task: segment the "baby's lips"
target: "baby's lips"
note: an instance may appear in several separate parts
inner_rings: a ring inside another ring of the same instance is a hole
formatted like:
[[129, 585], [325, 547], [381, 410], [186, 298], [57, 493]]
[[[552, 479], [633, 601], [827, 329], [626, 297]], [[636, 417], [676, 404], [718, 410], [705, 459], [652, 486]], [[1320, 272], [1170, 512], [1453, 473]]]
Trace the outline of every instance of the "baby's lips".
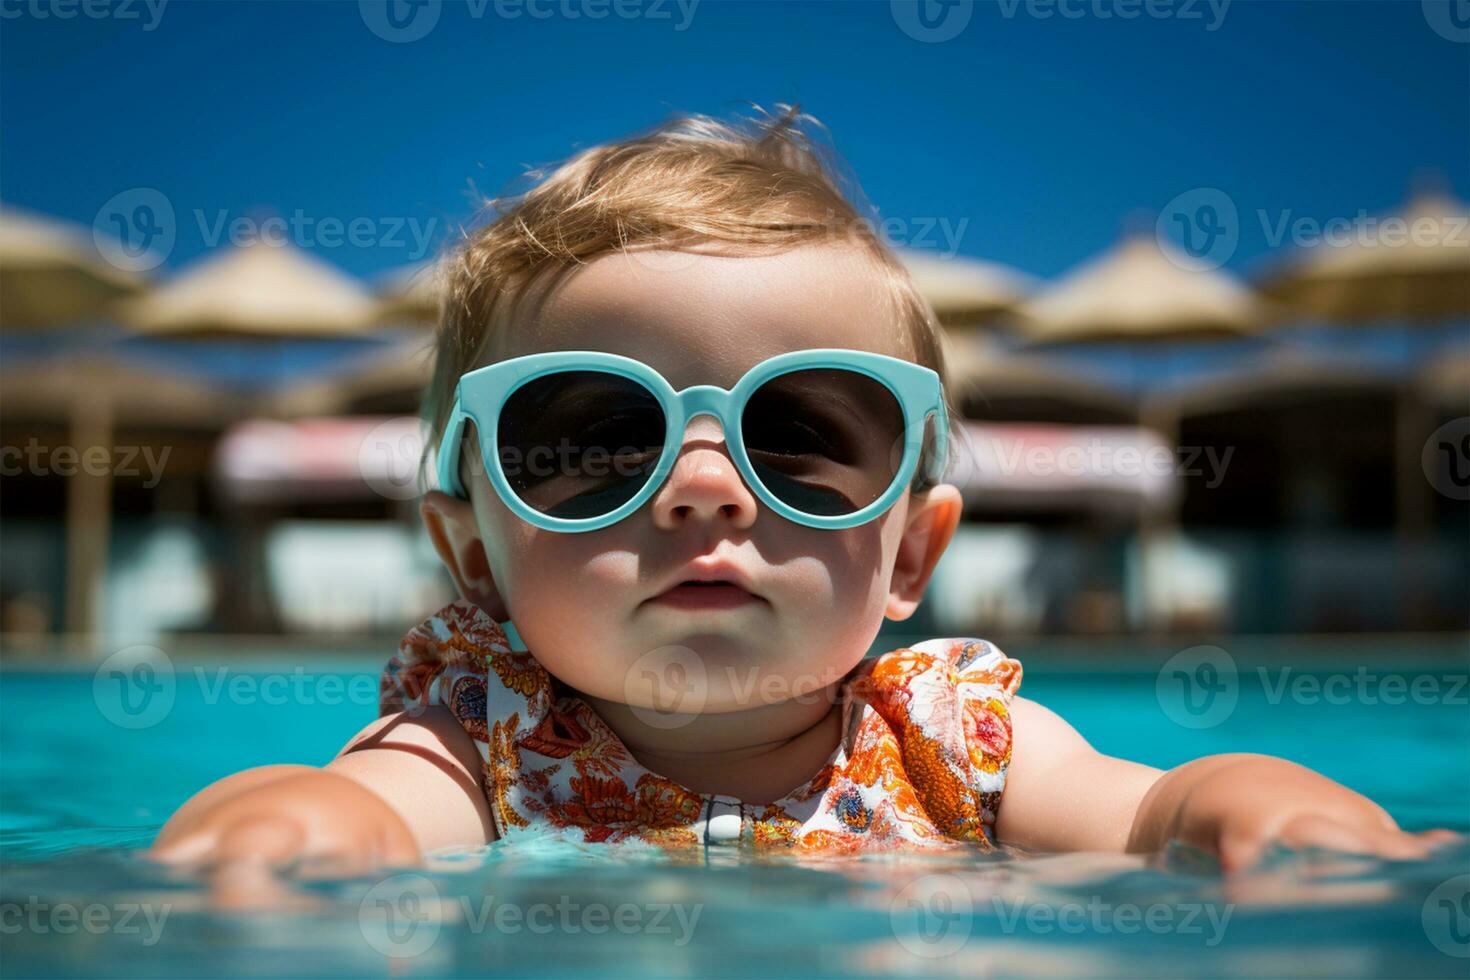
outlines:
[[651, 598], [658, 596], [686, 582], [724, 582], [737, 586], [759, 599], [764, 599], [753, 578], [738, 564], [727, 559], [709, 560], [692, 560], [679, 568], [665, 580]]

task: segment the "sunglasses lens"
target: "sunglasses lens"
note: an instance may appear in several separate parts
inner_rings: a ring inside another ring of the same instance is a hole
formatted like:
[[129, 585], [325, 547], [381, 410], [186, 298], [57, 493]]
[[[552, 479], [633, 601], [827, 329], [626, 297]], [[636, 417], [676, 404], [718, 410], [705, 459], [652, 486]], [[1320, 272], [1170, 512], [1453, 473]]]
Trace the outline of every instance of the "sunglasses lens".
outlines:
[[765, 381], [751, 396], [742, 415], [742, 433], [747, 454], [760, 481], [778, 498], [799, 512], [815, 516], [840, 516], [855, 513], [882, 496], [895, 480], [904, 430], [903, 412], [895, 395], [881, 382], [853, 370], [823, 368], [794, 371]]
[[586, 519], [609, 514], [635, 496], [650, 478], [665, 444], [666, 418], [656, 397], [638, 381], [602, 371], [567, 371], [546, 375], [526, 383], [512, 393], [501, 410], [497, 431], [501, 469], [518, 498], [536, 511], [562, 519]]

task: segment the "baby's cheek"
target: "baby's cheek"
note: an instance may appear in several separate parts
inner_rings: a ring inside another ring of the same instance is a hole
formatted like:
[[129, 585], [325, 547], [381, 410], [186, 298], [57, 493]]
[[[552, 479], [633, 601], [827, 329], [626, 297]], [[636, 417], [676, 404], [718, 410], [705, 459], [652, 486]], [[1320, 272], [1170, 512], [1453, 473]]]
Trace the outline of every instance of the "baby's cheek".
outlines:
[[887, 593], [883, 577], [876, 572], [869, 559], [855, 560], [849, 554], [846, 559], [829, 557], [797, 561], [789, 566], [793, 587], [782, 598], [778, 635], [771, 636], [771, 654], [764, 664], [765, 672], [780, 677], [797, 694], [829, 685], [853, 667], [870, 646], [882, 622]]
[[515, 535], [511, 538], [506, 573], [511, 585], [514, 615], [526, 620], [527, 625], [539, 628], [550, 625], [559, 625], [558, 621], [570, 618], [567, 614], [570, 610], [584, 608], [589, 597], [582, 581], [586, 569], [573, 556], [565, 555], [561, 543], [532, 528], [532, 533]]
[[811, 556], [795, 560], [794, 567], [805, 567], [810, 574], [802, 575], [809, 587], [799, 594], [802, 621], [812, 628], [819, 628], [832, 635], [850, 635], [876, 629], [881, 622], [886, 600], [896, 540], [879, 521], [862, 527], [826, 533], [828, 537], [811, 547]]
[[523, 640], [553, 674], [574, 687], [603, 697], [609, 688], [622, 689], [621, 674], [612, 653], [626, 617], [624, 608], [634, 601], [623, 582], [619, 555], [589, 548], [581, 541], [591, 535], [560, 534], [534, 529], [514, 536], [506, 574], [509, 581], [509, 607]]

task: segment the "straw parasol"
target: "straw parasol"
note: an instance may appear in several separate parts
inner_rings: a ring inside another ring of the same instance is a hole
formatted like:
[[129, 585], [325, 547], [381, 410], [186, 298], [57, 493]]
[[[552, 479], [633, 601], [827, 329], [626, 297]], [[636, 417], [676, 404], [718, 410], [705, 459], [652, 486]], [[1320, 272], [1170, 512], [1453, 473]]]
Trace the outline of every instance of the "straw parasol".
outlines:
[[[143, 338], [134, 346], [141, 354], [153, 337], [172, 347], [174, 339], [247, 340], [250, 346], [287, 344], [306, 338], [353, 338], [375, 333], [376, 300], [353, 279], [294, 247], [257, 241], [209, 256], [156, 290], [118, 303], [118, 315]], [[25, 394], [39, 411], [60, 410], [67, 402], [47, 401], [44, 379], [59, 370], [53, 386], [78, 393], [70, 405], [73, 446], [112, 448], [114, 425], [136, 420], [219, 427], [247, 411], [242, 398], [229, 395], [217, 380], [191, 379], [190, 373], [147, 368], [127, 357], [98, 357], [91, 361], [67, 360], [33, 369], [44, 381], [18, 377], [6, 382], [7, 413]], [[68, 482], [68, 629], [90, 632], [93, 602], [106, 561], [106, 527], [110, 520], [111, 474], [75, 477]], [[171, 352], [160, 349], [151, 352], [161, 362]], [[105, 533], [91, 534], [82, 530], [101, 527]], [[266, 358], [273, 367], [287, 359]]]
[[1322, 396], [1352, 392], [1373, 392], [1392, 393], [1400, 382], [1395, 374], [1370, 361], [1356, 357], [1332, 356], [1300, 349], [1277, 347], [1268, 349], [1248, 361], [1226, 370], [1190, 377], [1187, 382], [1175, 384], [1152, 394], [1149, 406], [1155, 411], [1166, 411], [1179, 418], [1246, 409], [1263, 409], [1289, 404], [1302, 397]]
[[[1330, 406], [1334, 418], [1346, 418], [1344, 403], [1372, 398], [1375, 404], [1394, 405], [1392, 439], [1394, 495], [1399, 542], [1403, 553], [1398, 574], [1409, 616], [1423, 571], [1418, 545], [1432, 520], [1432, 496], [1420, 470], [1418, 448], [1434, 425], [1422, 395], [1436, 384], [1453, 383], [1448, 372], [1442, 377], [1424, 376], [1421, 392], [1406, 383], [1400, 370], [1371, 357], [1327, 353], [1283, 345], [1265, 350], [1254, 361], [1211, 376], [1199, 377], [1152, 396], [1150, 408], [1156, 413], [1184, 419], [1229, 412], [1248, 413], [1271, 438], [1289, 439], [1293, 431], [1316, 446], [1327, 436], [1314, 425], [1304, 423], [1294, 429], [1283, 424], [1284, 414], [1304, 405]], [[1460, 388], [1459, 405], [1464, 406], [1470, 398], [1470, 388]]]
[[64, 356], [8, 361], [0, 372], [0, 404], [7, 416], [46, 421], [66, 420], [74, 417], [80, 407], [91, 409], [106, 406], [108, 415], [119, 424], [208, 429], [222, 427], [248, 410], [248, 400], [201, 379], [193, 379], [143, 363], [93, 349], [75, 351]]
[[[1398, 213], [1353, 227], [1336, 242], [1325, 237], [1292, 256], [1263, 278], [1260, 289], [1267, 295], [1301, 313], [1327, 321], [1333, 327], [1388, 322], [1397, 327], [1429, 329], [1445, 322], [1470, 318], [1470, 206], [1437, 189], [1415, 195]], [[1409, 579], [1406, 596], [1414, 594], [1413, 580], [1421, 565], [1417, 551], [1432, 525], [1432, 502], [1423, 483], [1418, 448], [1433, 425], [1433, 406], [1426, 402], [1423, 385], [1402, 387], [1397, 409], [1396, 488], [1398, 534]], [[1407, 347], [1410, 338], [1406, 330], [1397, 334]], [[1462, 386], [1457, 404], [1466, 404]], [[1453, 369], [1441, 368], [1454, 381]]]
[[270, 338], [327, 337], [356, 335], [373, 329], [378, 306], [371, 295], [355, 280], [293, 246], [255, 241], [209, 257], [143, 297], [124, 305], [123, 315], [140, 333], [164, 336], [240, 336]]
[[[1133, 418], [1137, 412], [1124, 393], [1089, 371], [1035, 352], [1010, 350], [980, 334], [944, 334], [945, 357], [949, 386], [963, 404], [974, 400], [992, 409], [1009, 404], [1025, 405], [1028, 422], [1069, 421], [1076, 417], [1094, 417], [1092, 421], [1120, 421]], [[1039, 417], [1038, 405], [1049, 405], [1066, 418]]]
[[[1114, 248], [1078, 268], [1018, 310], [1017, 328], [1031, 345], [1082, 342], [1145, 344], [1258, 335], [1272, 319], [1272, 311], [1248, 288], [1218, 269], [1200, 269], [1155, 232], [1126, 233]], [[1177, 509], [1139, 512], [1140, 558], [1146, 580], [1150, 575], [1149, 552], [1177, 527]], [[1178, 446], [1179, 408], [1168, 401], [1139, 398], [1138, 421], [1159, 434], [1165, 445]]]
[[362, 356], [329, 375], [286, 387], [269, 398], [262, 407], [263, 414], [279, 418], [296, 418], [312, 416], [359, 414], [365, 409], [375, 413], [393, 410], [409, 412], [417, 404], [431, 377], [433, 365], [433, 347], [421, 335]]
[[[1151, 233], [1127, 234], [1112, 250], [1074, 270], [1054, 286], [1019, 309], [1018, 327], [1032, 345], [1074, 342], [1156, 344], [1168, 341], [1216, 339], [1257, 335], [1271, 322], [1276, 312], [1248, 288], [1220, 270], [1196, 268], [1168, 242]], [[1176, 441], [1178, 421], [1170, 401], [1140, 398], [1139, 417], [1170, 441]]]
[[138, 291], [143, 284], [137, 275], [107, 263], [84, 228], [6, 206], [0, 213], [0, 328], [7, 332], [34, 331], [98, 318], [107, 315], [118, 300]]
[[1014, 309], [1034, 288], [1034, 280], [1019, 271], [997, 264], [958, 255], [948, 256], [926, 251], [901, 250], [899, 254], [918, 290], [934, 308], [941, 322], [948, 326], [969, 325], [997, 317]]
[[[223, 370], [242, 384], [259, 388], [278, 382], [309, 364], [321, 371], [324, 355], [329, 362], [359, 343], [378, 343], [385, 338], [378, 321], [378, 301], [366, 287], [329, 264], [289, 244], [257, 240], [206, 257], [146, 297], [127, 305], [128, 318], [160, 358], [186, 356], [196, 368], [208, 364], [213, 371]], [[232, 533], [236, 574], [242, 583], [223, 594], [225, 614], [260, 629], [259, 610], [270, 610], [265, 564], [260, 548], [264, 523], [274, 516], [240, 510], [226, 514], [225, 525]]]
[[1345, 236], [1339, 245], [1325, 238], [1302, 250], [1262, 278], [1261, 292], [1295, 310], [1338, 323], [1357, 323], [1385, 319], [1420, 322], [1470, 316], [1470, 208], [1446, 194], [1435, 192], [1415, 196], [1400, 214], [1388, 216]]
[[1238, 336], [1257, 333], [1269, 320], [1268, 311], [1249, 289], [1218, 270], [1194, 270], [1173, 248], [1152, 234], [1139, 233], [1126, 236], [1115, 248], [1076, 269], [1051, 288], [1020, 307], [1018, 327], [1031, 343], [1142, 341]]
[[[110, 460], [117, 426], [152, 425], [217, 431], [249, 412], [244, 400], [205, 382], [195, 381], [95, 350], [36, 360], [12, 360], [0, 372], [0, 408], [7, 418], [59, 423], [67, 427], [67, 444], [80, 458], [104, 454]], [[66, 478], [66, 629], [73, 633], [91, 633], [96, 602], [107, 560], [114, 469], [110, 463], [101, 467], [80, 467]]]

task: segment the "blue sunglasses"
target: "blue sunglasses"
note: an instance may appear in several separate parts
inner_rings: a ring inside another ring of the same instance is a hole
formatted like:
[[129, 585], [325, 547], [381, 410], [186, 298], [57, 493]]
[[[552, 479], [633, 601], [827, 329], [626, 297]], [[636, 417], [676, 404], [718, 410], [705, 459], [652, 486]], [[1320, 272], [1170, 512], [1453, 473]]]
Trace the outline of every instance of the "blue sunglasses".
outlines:
[[677, 392], [659, 372], [634, 358], [594, 351], [555, 351], [516, 357], [462, 375], [437, 458], [438, 486], [447, 493], [469, 499], [459, 475], [465, 421], [474, 421], [490, 482], [508, 508], [532, 525], [553, 531], [580, 532], [606, 528], [633, 513], [658, 490], [676, 463], [687, 422], [702, 414], [719, 419], [731, 458], [751, 492], [775, 513], [806, 527], [838, 529], [861, 525], [885, 512], [906, 489], [914, 491], [939, 483], [947, 460], [948, 422], [940, 376], [926, 367], [883, 355], [846, 349], [812, 349], [781, 354], [754, 365], [731, 389], [699, 384]]

